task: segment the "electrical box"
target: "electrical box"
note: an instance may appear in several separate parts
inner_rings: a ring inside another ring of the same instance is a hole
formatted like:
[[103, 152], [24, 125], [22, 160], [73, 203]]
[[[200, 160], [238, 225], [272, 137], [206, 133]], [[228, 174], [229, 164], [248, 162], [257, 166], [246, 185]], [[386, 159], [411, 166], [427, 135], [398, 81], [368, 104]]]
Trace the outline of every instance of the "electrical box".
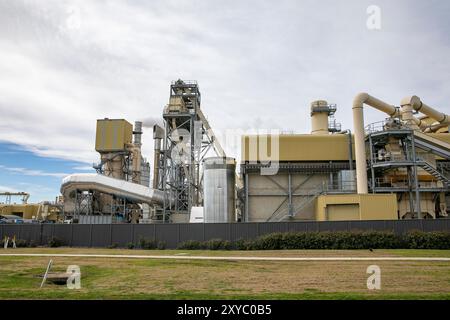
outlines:
[[126, 144], [132, 143], [133, 129], [132, 124], [127, 121], [123, 119], [103, 119], [97, 120], [96, 139], [96, 151], [101, 153], [112, 152], [124, 151], [126, 148]]

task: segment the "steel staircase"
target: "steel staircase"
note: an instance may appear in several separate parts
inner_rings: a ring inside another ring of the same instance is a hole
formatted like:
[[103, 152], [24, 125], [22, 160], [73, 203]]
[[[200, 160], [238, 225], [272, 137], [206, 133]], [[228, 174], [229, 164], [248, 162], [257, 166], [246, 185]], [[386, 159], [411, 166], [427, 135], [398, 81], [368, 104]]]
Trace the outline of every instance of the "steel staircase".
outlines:
[[302, 196], [303, 198], [301, 202], [294, 206], [291, 210], [292, 214], [289, 213], [289, 205], [286, 206], [281, 210], [273, 214], [266, 222], [279, 222], [289, 218], [295, 217], [300, 211], [308, 205], [312, 203], [316, 198], [324, 193], [324, 189], [322, 183], [317, 187], [312, 189]]
[[441, 173], [429, 163], [425, 161], [421, 161], [417, 164], [419, 164], [421, 168], [422, 168], [427, 172], [438, 180], [443, 182], [443, 183], [446, 187], [450, 187], [450, 179]]
[[437, 139], [422, 132], [414, 131], [414, 137], [415, 145], [420, 148], [426, 151], [430, 152], [443, 158], [449, 160], [450, 158], [450, 144], [444, 141]]

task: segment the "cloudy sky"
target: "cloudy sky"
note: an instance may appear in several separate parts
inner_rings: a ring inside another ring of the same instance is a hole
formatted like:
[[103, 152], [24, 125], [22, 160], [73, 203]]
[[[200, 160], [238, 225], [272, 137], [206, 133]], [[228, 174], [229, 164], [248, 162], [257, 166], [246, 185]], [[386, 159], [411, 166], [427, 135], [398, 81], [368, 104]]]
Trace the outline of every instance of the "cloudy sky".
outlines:
[[[220, 133], [228, 129], [278, 129], [305, 133], [310, 131], [309, 103], [316, 99], [325, 99], [338, 105], [337, 118], [344, 128], [352, 128], [351, 102], [357, 92], [366, 91], [392, 104], [398, 104], [403, 96], [416, 94], [429, 104], [450, 113], [450, 36], [450, 2], [446, 0], [401, 1], [361, 0], [323, 1], [293, 0], [289, 1], [235, 0], [170, 1], [164, 0], [136, 1], [0, 0], [0, 189], [31, 191], [34, 201], [53, 198], [58, 194], [61, 177], [72, 172], [86, 172], [99, 159], [94, 150], [95, 122], [97, 118], [125, 118], [131, 121], [159, 118], [168, 99], [170, 81], [180, 78], [198, 80], [202, 94], [202, 107], [214, 129]], [[369, 15], [366, 10], [371, 5], [377, 5], [381, 11], [381, 30], [369, 30], [366, 25]], [[384, 115], [376, 111], [366, 110], [366, 123], [383, 120]], [[152, 141], [150, 132], [146, 129], [144, 139], [144, 152], [151, 158]], [[225, 146], [229, 155], [238, 156], [236, 148]]]

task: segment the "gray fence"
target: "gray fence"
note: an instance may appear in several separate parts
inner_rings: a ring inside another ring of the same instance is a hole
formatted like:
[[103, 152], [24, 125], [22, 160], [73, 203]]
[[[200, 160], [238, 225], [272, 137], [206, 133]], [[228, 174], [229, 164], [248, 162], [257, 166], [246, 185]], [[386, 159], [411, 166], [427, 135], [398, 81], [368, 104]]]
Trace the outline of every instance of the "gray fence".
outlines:
[[26, 224], [14, 225], [0, 224], [0, 235], [1, 239], [7, 236], [34, 242], [40, 245], [45, 245], [53, 237], [60, 239], [66, 246], [81, 247], [107, 247], [113, 244], [123, 248], [129, 243], [137, 244], [141, 238], [165, 242], [167, 249], [176, 248], [179, 243], [189, 240], [195, 240], [204, 241], [212, 239], [220, 239], [234, 241], [241, 239], [252, 239], [265, 234], [277, 232], [310, 232], [364, 230], [391, 231], [397, 234], [402, 234], [410, 230], [433, 231], [450, 231], [450, 219], [439, 219], [437, 220], [394, 220], [373, 221], [297, 222], [251, 223], [183, 224], [62, 224]]

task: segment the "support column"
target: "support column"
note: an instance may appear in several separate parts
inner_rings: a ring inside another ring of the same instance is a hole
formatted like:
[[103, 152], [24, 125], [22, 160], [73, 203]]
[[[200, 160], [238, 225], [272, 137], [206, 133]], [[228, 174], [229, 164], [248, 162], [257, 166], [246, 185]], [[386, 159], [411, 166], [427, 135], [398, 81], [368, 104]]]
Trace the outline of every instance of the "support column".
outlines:
[[412, 131], [411, 134], [411, 149], [414, 166], [413, 165], [414, 175], [415, 194], [416, 202], [416, 211], [418, 216], [418, 220], [422, 218], [420, 200], [420, 194], [418, 176], [417, 158], [415, 148], [415, 144], [414, 135]]
[[245, 179], [244, 183], [245, 193], [245, 213], [244, 218], [245, 216], [245, 222], [247, 222], [249, 221], [248, 217], [249, 211], [249, 193], [248, 176], [248, 172], [244, 172]]
[[292, 177], [290, 172], [288, 172], [288, 207], [288, 215], [292, 217], [293, 215], [292, 197]]

